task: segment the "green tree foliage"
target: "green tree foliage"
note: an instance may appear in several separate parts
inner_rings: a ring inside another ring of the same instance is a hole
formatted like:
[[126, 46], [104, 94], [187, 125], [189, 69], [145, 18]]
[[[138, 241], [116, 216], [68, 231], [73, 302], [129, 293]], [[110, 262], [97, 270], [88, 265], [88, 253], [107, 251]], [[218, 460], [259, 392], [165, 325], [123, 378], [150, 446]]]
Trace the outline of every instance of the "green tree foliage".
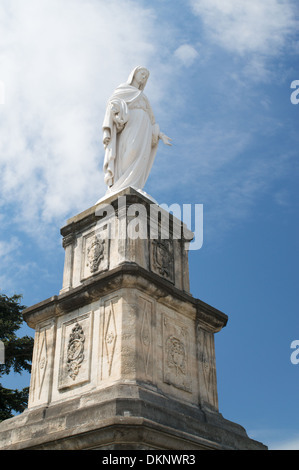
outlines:
[[[23, 324], [22, 311], [25, 307], [20, 303], [22, 296], [16, 295], [9, 297], [0, 293], [0, 339], [3, 343], [5, 348], [5, 363], [0, 365], [0, 380], [3, 375], [9, 374], [11, 371], [18, 373], [25, 371], [31, 372], [31, 365], [34, 338], [27, 336], [21, 337], [17, 337], [16, 333]], [[11, 418], [15, 412], [22, 412], [26, 408], [28, 400], [28, 387], [18, 390], [5, 389], [0, 382], [0, 421]]]

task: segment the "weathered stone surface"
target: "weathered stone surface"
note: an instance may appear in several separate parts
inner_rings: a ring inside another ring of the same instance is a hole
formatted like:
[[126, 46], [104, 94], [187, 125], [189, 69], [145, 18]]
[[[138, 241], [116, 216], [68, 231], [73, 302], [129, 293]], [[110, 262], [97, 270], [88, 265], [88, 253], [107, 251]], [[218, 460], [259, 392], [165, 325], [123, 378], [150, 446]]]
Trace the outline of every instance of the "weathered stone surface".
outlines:
[[220, 414], [206, 412], [197, 407], [175, 400], [136, 384], [115, 384], [99, 392], [92, 392], [61, 403], [25, 412], [21, 416], [13, 418], [2, 423], [0, 433], [2, 448], [19, 449], [73, 450], [80, 449], [125, 449], [129, 450], [140, 449], [194, 450], [213, 449], [249, 449], [253, 450], [266, 449], [261, 444], [248, 438], [243, 428], [222, 418]]
[[185, 292], [189, 292], [188, 252], [185, 248], [185, 244], [192, 239], [193, 234], [188, 230], [184, 224], [140, 193], [129, 187], [117, 195], [109, 197], [99, 204], [68, 220], [67, 225], [61, 229], [65, 251], [65, 260], [62, 293], [84, 284], [85, 280], [99, 273], [111, 270], [125, 262], [130, 262], [158, 275]]
[[24, 314], [27, 323], [36, 330], [29, 408], [62, 400], [96, 389], [100, 389], [116, 381], [130, 380], [147, 383], [164, 393], [198, 405], [198, 396], [213, 409], [218, 409], [213, 334], [226, 324], [227, 316], [218, 311], [209, 308], [188, 294], [181, 292], [155, 275], [135, 266], [123, 264], [113, 272], [107, 273], [98, 279], [94, 278], [71, 294], [63, 294], [26, 310]]
[[[173, 449], [177, 450], [214, 449], [266, 449], [262, 444], [250, 439], [242, 427], [223, 418], [218, 409], [218, 401], [214, 336], [228, 323], [226, 315], [192, 296], [189, 292], [187, 252], [183, 248], [186, 238], [170, 240], [168, 246], [154, 247], [155, 238], [110, 240], [102, 234], [109, 231], [110, 220], [98, 225], [97, 206], [70, 220], [62, 230], [65, 252], [64, 286], [61, 293], [25, 310], [24, 317], [29, 326], [36, 329], [28, 409], [21, 415], [0, 424], [0, 449]], [[133, 190], [129, 190], [130, 203], [144, 202], [148, 208], [150, 202]], [[125, 210], [124, 206], [121, 210], [121, 224]], [[172, 225], [182, 227], [177, 220]], [[146, 215], [146, 227], [149, 221]]]

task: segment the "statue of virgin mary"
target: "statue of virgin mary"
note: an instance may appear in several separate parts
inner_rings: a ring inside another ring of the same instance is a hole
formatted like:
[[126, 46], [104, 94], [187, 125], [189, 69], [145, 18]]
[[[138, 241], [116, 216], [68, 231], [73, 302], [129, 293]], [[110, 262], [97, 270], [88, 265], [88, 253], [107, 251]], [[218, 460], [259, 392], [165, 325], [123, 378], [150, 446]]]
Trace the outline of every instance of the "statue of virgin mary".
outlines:
[[107, 194], [118, 192], [123, 189], [130, 186], [138, 190], [142, 190], [148, 177], [156, 155], [159, 139], [167, 145], [171, 145], [170, 138], [161, 132], [159, 126], [156, 122], [149, 102], [143, 91], [149, 76], [149, 71], [144, 67], [138, 66], [131, 73], [127, 81], [116, 88], [114, 92], [108, 101], [103, 126], [103, 143], [105, 148], [104, 171], [104, 180], [108, 187]]

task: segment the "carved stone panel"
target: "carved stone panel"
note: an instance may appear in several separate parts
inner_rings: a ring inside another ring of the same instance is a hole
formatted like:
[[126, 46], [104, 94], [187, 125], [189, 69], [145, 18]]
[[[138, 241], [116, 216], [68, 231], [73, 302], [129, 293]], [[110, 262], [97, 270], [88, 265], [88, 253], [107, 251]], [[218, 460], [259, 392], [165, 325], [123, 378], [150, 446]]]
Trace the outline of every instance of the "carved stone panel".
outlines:
[[172, 385], [177, 388], [190, 392], [192, 392], [192, 384], [190, 370], [190, 339], [188, 330], [184, 324], [174, 320], [166, 315], [164, 315], [163, 320], [163, 379], [165, 383]]
[[217, 377], [216, 379], [215, 349], [213, 333], [208, 332], [199, 327], [197, 328], [198, 342], [199, 372], [199, 385], [201, 400], [202, 404], [207, 404], [218, 411]]
[[109, 239], [106, 235], [106, 231], [95, 230], [83, 236], [82, 253], [81, 276], [81, 280], [82, 280], [94, 274], [107, 270], [109, 267]]
[[38, 354], [37, 365], [37, 391], [36, 389], [37, 394], [37, 398], [40, 399], [41, 393], [43, 386], [47, 369], [48, 365], [48, 361], [47, 357], [48, 351], [47, 342], [47, 338], [46, 329], [44, 329], [40, 334], [40, 339], [39, 337], [40, 342]]
[[151, 240], [151, 270], [165, 279], [173, 283], [174, 281], [174, 256], [173, 241], [168, 239], [163, 239]]
[[80, 369], [82, 363], [84, 359], [84, 351], [85, 335], [82, 326], [77, 322], [73, 328], [70, 335], [67, 350], [67, 366], [68, 372], [70, 377], [75, 381]]
[[52, 372], [53, 357], [55, 330], [55, 321], [49, 321], [41, 324], [37, 329], [36, 332], [34, 347], [32, 371], [29, 398], [29, 408], [42, 403], [48, 403], [52, 381], [51, 371]]
[[118, 330], [117, 323], [116, 312], [118, 297], [116, 297], [105, 301], [104, 306], [103, 328], [102, 345], [102, 379], [110, 378], [113, 373], [113, 368], [115, 361], [115, 353], [118, 337]]
[[58, 387], [59, 390], [81, 385], [90, 381], [91, 350], [92, 336], [92, 324], [93, 316], [92, 311], [88, 313], [70, 320], [62, 325], [61, 351], [59, 372]]
[[153, 375], [153, 334], [152, 330], [153, 312], [153, 302], [152, 302], [145, 298], [140, 296], [139, 299], [140, 304], [139, 305], [141, 325], [140, 332], [140, 338], [143, 374], [145, 378], [152, 379]]

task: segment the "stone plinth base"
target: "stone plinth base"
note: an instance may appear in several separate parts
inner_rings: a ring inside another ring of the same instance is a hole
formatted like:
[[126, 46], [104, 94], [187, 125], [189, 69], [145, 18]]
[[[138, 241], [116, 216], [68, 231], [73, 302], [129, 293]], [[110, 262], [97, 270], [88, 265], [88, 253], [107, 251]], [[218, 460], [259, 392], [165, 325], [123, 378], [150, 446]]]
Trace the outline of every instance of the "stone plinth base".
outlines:
[[230, 450], [266, 450], [265, 446], [249, 438], [242, 427], [226, 420], [219, 413], [203, 411], [196, 407], [181, 403], [135, 384], [116, 384], [100, 392], [91, 393], [58, 404], [27, 411], [21, 415], [6, 421], [1, 425], [0, 438], [2, 449], [19, 450], [23, 449], [36, 450], [81, 450], [85, 449], [112, 450]]
[[150, 200], [131, 188], [105, 201], [106, 206], [97, 205], [71, 219], [62, 230], [65, 262], [61, 293], [25, 310], [24, 317], [28, 325], [35, 329], [35, 336], [28, 410], [21, 415], [0, 424], [0, 449], [103, 449], [141, 450], [154, 449], [177, 450], [226, 449], [266, 449], [262, 444], [250, 439], [242, 427], [223, 418], [218, 409], [218, 401], [214, 336], [227, 324], [227, 315], [191, 295], [189, 291], [188, 246], [192, 235], [178, 219], [171, 217], [168, 225], [166, 214]]

